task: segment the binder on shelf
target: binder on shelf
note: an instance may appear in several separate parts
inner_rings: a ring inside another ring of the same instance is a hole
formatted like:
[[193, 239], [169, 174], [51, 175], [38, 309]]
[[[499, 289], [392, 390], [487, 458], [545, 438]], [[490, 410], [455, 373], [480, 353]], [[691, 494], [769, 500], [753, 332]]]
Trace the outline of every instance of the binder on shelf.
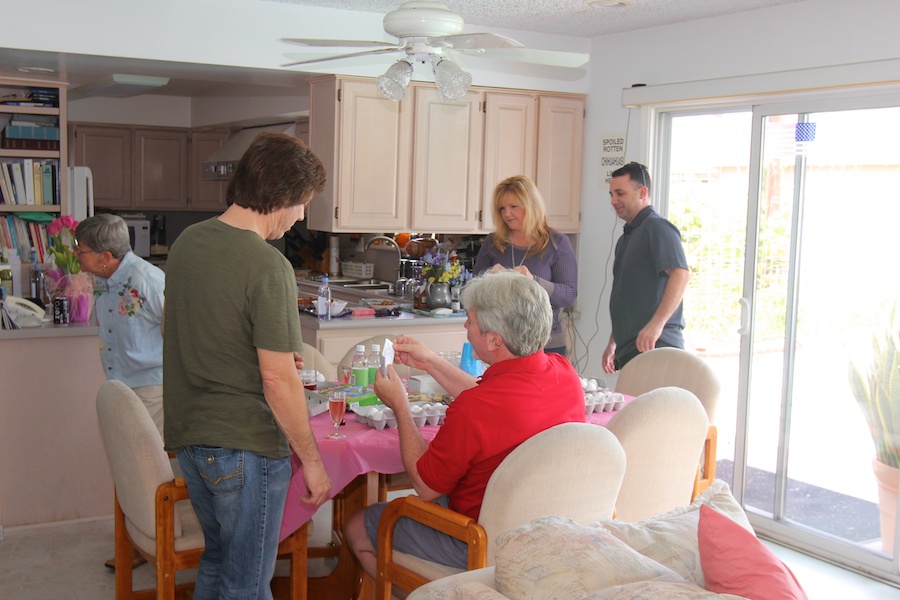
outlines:
[[27, 196], [25, 187], [25, 183], [21, 163], [16, 162], [8, 164], [11, 170], [17, 204], [27, 204], [26, 200]]
[[5, 138], [26, 139], [51, 140], [59, 140], [60, 132], [58, 127], [30, 126], [23, 126], [10, 124], [5, 127], [4, 134]]
[[56, 177], [54, 177], [54, 170], [55, 165], [51, 163], [43, 163], [41, 166], [42, 180], [43, 204], [52, 205], [59, 204], [59, 198], [56, 192]]
[[47, 151], [60, 151], [60, 142], [57, 140], [37, 140], [27, 139], [9, 138], [3, 137], [0, 141], [0, 146], [4, 149], [17, 149]]
[[21, 166], [22, 172], [22, 176], [25, 189], [25, 199], [24, 204], [31, 205], [35, 204], [33, 171], [34, 160], [31, 158], [24, 158]]

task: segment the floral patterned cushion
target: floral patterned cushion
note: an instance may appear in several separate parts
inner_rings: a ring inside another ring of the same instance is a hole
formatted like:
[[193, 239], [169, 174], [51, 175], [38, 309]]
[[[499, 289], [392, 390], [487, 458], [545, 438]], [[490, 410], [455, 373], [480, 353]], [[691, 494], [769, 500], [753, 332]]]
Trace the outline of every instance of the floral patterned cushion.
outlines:
[[728, 597], [713, 594], [687, 581], [668, 568], [638, 553], [601, 528], [580, 525], [569, 519], [558, 517], [545, 517], [505, 533], [498, 540], [495, 576], [497, 591], [513, 600], [531, 600], [571, 598], [621, 599], [632, 598], [672, 598], [695, 599]]
[[669, 512], [634, 523], [621, 522], [613, 519], [596, 522], [592, 526], [606, 531], [645, 556], [669, 568], [687, 580], [702, 587], [706, 587], [704, 573], [701, 567], [698, 540], [699, 509], [701, 505], [708, 505], [737, 523], [752, 533], [752, 528], [743, 510], [732, 495], [726, 482], [717, 480], [690, 505], [677, 508]]

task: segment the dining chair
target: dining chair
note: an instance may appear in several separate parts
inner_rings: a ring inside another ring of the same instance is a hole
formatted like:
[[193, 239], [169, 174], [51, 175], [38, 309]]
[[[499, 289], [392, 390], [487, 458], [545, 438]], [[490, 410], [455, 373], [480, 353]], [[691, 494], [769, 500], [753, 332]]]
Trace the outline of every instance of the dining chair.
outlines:
[[326, 381], [336, 381], [336, 372], [335, 368], [318, 349], [308, 343], [303, 343], [303, 348], [300, 354], [304, 361], [304, 365], [306, 369], [314, 369], [323, 375]]
[[708, 429], [707, 415], [701, 403], [692, 392], [676, 387], [662, 387], [643, 394], [632, 400], [615, 414], [606, 427], [618, 440], [624, 449], [627, 464], [623, 481], [616, 502], [616, 519], [633, 522], [662, 513], [691, 502], [698, 461]]
[[619, 373], [616, 388], [617, 392], [637, 396], [654, 389], [667, 386], [676, 386], [690, 391], [695, 394], [702, 404], [708, 416], [709, 425], [694, 488], [695, 497], [707, 488], [716, 477], [717, 430], [715, 426], [716, 409], [721, 389], [720, 383], [713, 369], [701, 358], [690, 352], [675, 348], [657, 348], [638, 355], [626, 364]]
[[[194, 583], [176, 584], [175, 573], [181, 570], [197, 568], [204, 548], [203, 532], [191, 506], [185, 480], [174, 477], [171, 465], [158, 431], [145, 407], [135, 393], [121, 381], [109, 380], [102, 384], [97, 395], [96, 406], [101, 432], [115, 487], [114, 503], [115, 549], [115, 596], [117, 600], [141, 600], [145, 599], [172, 600], [185, 596]], [[286, 586], [283, 581], [273, 581], [273, 588], [283, 599], [300, 600], [306, 599], [308, 523], [279, 544], [278, 556], [290, 560], [290, 576]], [[156, 570], [156, 587], [133, 592], [132, 558], [135, 548]]]
[[[625, 452], [615, 436], [605, 428], [585, 423], [565, 423], [536, 434], [515, 448], [500, 464], [489, 479], [478, 521], [413, 495], [396, 499], [387, 506], [379, 523], [377, 546], [376, 600], [390, 600], [394, 585], [409, 592], [430, 581], [463, 571], [494, 565], [495, 540], [504, 532], [542, 516], [554, 515], [567, 517], [584, 524], [611, 517], [625, 472]], [[466, 542], [469, 550], [467, 569], [458, 569], [392, 550], [394, 524], [402, 517], [412, 518]]]

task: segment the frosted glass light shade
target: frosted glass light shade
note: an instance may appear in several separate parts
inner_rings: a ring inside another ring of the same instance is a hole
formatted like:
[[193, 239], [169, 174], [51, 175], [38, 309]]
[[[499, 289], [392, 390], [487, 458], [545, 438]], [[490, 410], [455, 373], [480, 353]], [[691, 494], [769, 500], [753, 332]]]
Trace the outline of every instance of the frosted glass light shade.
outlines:
[[472, 75], [464, 71], [455, 63], [447, 59], [441, 59], [434, 67], [435, 81], [438, 88], [444, 101], [454, 101], [464, 96], [472, 82]]
[[409, 83], [413, 70], [413, 66], [405, 60], [401, 59], [389, 67], [387, 71], [382, 75], [376, 78], [376, 85], [383, 96], [391, 100], [400, 102], [405, 95], [405, 90]]

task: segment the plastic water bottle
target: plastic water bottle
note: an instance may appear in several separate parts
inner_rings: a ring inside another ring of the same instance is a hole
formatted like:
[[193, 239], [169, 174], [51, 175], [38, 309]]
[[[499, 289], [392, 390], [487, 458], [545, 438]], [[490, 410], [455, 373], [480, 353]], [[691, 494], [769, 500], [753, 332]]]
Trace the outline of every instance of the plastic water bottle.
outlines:
[[331, 320], [331, 314], [332, 294], [330, 289], [328, 277], [323, 277], [317, 293], [317, 315], [319, 319], [326, 320]]
[[351, 364], [351, 384], [355, 386], [367, 387], [369, 383], [368, 379], [369, 373], [367, 358], [365, 354], [365, 346], [360, 344], [356, 346], [356, 353], [352, 359]]
[[372, 344], [371, 349], [371, 354], [369, 354], [367, 358], [368, 372], [368, 381], [370, 385], [375, 383], [376, 372], [381, 366], [382, 356], [380, 346], [379, 344]]

